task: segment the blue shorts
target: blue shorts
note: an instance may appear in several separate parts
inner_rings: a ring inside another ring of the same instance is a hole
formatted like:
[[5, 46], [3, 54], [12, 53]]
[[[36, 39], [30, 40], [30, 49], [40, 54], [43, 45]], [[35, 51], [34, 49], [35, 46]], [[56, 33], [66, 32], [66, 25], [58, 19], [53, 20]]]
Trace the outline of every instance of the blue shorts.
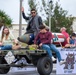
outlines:
[[0, 46], [0, 50], [12, 50], [12, 45], [2, 45], [4, 46]]
[[[34, 43], [34, 38], [35, 38], [34, 34], [30, 34], [30, 38], [29, 45]], [[40, 39], [37, 41], [38, 45], [40, 44]]]
[[29, 43], [29, 45], [34, 43], [34, 34], [30, 34], [30, 39], [28, 45]]

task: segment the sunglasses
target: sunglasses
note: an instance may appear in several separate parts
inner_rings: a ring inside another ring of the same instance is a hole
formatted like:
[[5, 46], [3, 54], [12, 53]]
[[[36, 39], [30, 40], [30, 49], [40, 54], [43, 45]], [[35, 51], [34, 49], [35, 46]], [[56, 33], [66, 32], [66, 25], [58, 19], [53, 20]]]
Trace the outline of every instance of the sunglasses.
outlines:
[[35, 12], [31, 12], [31, 14], [35, 14]]

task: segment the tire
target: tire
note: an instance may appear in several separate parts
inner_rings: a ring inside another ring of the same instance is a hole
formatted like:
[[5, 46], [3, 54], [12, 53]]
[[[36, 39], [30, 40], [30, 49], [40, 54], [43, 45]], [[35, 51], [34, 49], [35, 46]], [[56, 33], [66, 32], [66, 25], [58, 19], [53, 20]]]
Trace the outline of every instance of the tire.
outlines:
[[[0, 67], [0, 74], [5, 74], [9, 72], [10, 68], [11, 67], [3, 68]], [[7, 63], [3, 57], [0, 57], [0, 64], [7, 64]]]
[[50, 75], [51, 71], [52, 73], [53, 65], [52, 60], [48, 57], [42, 57], [44, 58], [40, 58], [37, 65], [37, 69], [39, 74], [42, 75]]

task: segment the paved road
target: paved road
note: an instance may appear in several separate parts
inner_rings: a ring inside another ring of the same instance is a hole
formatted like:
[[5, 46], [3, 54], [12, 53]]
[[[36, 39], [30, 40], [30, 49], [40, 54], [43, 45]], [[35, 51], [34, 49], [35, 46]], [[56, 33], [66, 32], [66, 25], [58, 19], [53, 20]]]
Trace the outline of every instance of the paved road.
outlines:
[[[2, 74], [5, 75], [39, 75], [37, 71], [29, 71], [27, 72], [23, 71], [21, 72], [10, 72], [7, 74]], [[54, 71], [49, 75], [56, 75], [56, 71]], [[2, 75], [1, 73], [0, 75]]]
[[[32, 71], [24, 72], [25, 71], [19, 72], [10, 72], [7, 74], [3, 74], [6, 75], [39, 75], [37, 71], [35, 70], [36, 71]], [[49, 75], [56, 75], [56, 72], [54, 71]]]
[[[21, 68], [11, 68], [9, 72], [10, 73], [4, 74], [3, 75], [39, 75], [37, 71], [37, 68], [31, 67], [33, 68], [23, 68], [21, 71]], [[56, 70], [55, 66], [57, 65], [54, 65], [53, 72], [49, 75], [56, 75]], [[3, 74], [0, 74], [1, 75]]]
[[[37, 73], [37, 68], [31, 67], [33, 68], [28, 67], [27, 68], [23, 68], [21, 71], [21, 68], [11, 68], [9, 72], [10, 73], [4, 74], [3, 75], [39, 75], [38, 71]], [[52, 73], [49, 75], [56, 75], [56, 65], [54, 63], [54, 67]], [[67, 74], [70, 75], [76, 75], [76, 74]], [[1, 75], [3, 74], [0, 74]], [[62, 75], [63, 75], [63, 74], [62, 73]]]

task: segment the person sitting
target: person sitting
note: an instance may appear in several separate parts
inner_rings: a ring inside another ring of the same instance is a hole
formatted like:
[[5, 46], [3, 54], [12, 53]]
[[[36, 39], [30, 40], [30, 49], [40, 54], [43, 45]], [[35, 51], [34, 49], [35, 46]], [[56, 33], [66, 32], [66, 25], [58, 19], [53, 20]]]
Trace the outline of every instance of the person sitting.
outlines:
[[39, 27], [40, 31], [36, 37], [35, 36], [34, 44], [37, 44], [38, 39], [40, 39], [40, 42], [39, 47], [40, 47], [44, 50], [46, 50], [50, 58], [52, 58], [53, 61], [52, 50], [56, 53], [56, 54], [61, 65], [62, 64], [66, 61], [63, 61], [61, 58], [61, 56], [58, 50], [55, 45], [51, 43], [52, 37], [52, 33], [48, 31], [47, 31], [45, 26], [41, 26]]
[[76, 45], [76, 34], [74, 33], [73, 32], [70, 39], [70, 43], [65, 45], [65, 47], [75, 47]]
[[19, 41], [22, 42], [26, 43], [30, 45], [31, 44], [33, 44], [34, 37], [38, 34], [39, 30], [39, 26], [43, 24], [42, 19], [37, 13], [35, 9], [33, 9], [35, 8], [31, 9], [31, 16], [27, 17], [24, 12], [24, 8], [22, 6], [22, 15], [25, 20], [28, 20], [28, 23], [26, 29], [26, 33], [23, 35], [19, 37], [18, 38]]
[[4, 27], [2, 32], [2, 36], [0, 42], [0, 50], [6, 50], [19, 49], [20, 47], [20, 45], [18, 45], [18, 42], [10, 32], [8, 28], [6, 27]]
[[63, 35], [65, 36], [65, 40], [62, 44], [62, 46], [64, 46], [69, 43], [70, 36], [69, 35], [66, 31], [66, 28], [64, 27], [63, 26], [60, 30]]

